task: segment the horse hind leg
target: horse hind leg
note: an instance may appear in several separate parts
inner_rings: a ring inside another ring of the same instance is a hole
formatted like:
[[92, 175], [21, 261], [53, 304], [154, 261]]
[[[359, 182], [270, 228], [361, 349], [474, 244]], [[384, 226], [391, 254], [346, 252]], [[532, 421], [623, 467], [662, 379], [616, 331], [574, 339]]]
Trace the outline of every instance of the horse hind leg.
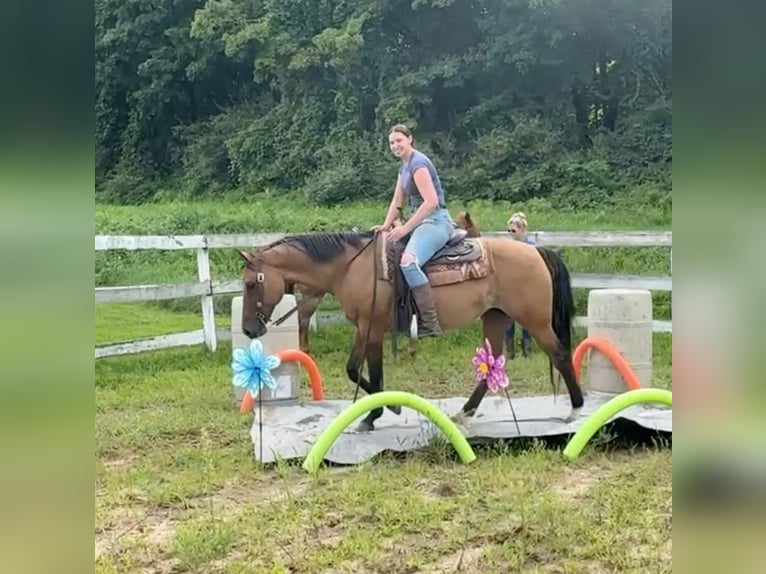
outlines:
[[[503, 344], [505, 332], [510, 322], [510, 317], [503, 312], [497, 309], [491, 309], [482, 316], [483, 326], [483, 335], [482, 346], [484, 343], [484, 339], [488, 340], [492, 349], [493, 356], [497, 358], [503, 354]], [[464, 425], [467, 422], [468, 418], [474, 416], [480, 405], [488, 389], [486, 382], [482, 380], [475, 388], [471, 395], [463, 406], [461, 412], [452, 419]]]
[[417, 342], [418, 338], [417, 331], [417, 318], [414, 314], [411, 320], [410, 336], [408, 342], [408, 352], [411, 358], [415, 358], [417, 353]]
[[[569, 423], [578, 417], [582, 409], [584, 402], [582, 391], [577, 381], [573, 365], [571, 351], [566, 349], [549, 325], [544, 328], [533, 331], [528, 329], [530, 334], [547, 354], [556, 370], [562, 375], [566, 385], [571, 405], [571, 412], [565, 420]], [[550, 381], [553, 385], [552, 375]]]
[[324, 295], [323, 293], [319, 295], [304, 295], [305, 299], [300, 303], [298, 311], [299, 333], [299, 346], [300, 350], [307, 354], [310, 354], [309, 334], [310, 328], [310, 321], [317, 309]]
[[310, 354], [309, 337], [310, 314], [308, 314], [304, 311], [300, 310], [299, 313], [299, 349], [306, 354]]

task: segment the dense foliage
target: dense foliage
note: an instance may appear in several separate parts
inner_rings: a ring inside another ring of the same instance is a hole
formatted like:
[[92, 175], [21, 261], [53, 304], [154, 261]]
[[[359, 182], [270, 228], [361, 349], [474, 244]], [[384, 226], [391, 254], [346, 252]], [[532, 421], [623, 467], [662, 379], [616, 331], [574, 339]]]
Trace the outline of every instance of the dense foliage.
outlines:
[[601, 204], [615, 195], [640, 186], [669, 195], [672, 151], [672, 0], [257, 0], [96, 0], [96, 169], [98, 198], [111, 202], [137, 203], [167, 192], [192, 198], [265, 190], [301, 192], [313, 202], [334, 203], [350, 198], [376, 199], [390, 195], [397, 167], [385, 144], [388, 126], [403, 121], [414, 128], [417, 145], [433, 155], [452, 197], [516, 200], [545, 196], [553, 205], [578, 209]]

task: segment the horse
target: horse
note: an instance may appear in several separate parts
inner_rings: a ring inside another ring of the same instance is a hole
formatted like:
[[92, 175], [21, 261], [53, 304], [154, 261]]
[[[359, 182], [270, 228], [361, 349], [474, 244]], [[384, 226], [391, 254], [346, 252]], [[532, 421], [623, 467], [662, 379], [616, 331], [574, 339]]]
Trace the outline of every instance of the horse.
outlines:
[[[311, 317], [315, 314], [326, 292], [321, 289], [307, 285], [295, 284], [289, 292], [301, 295], [301, 300], [298, 305], [299, 341], [299, 347], [305, 354], [310, 354], [309, 330]], [[465, 229], [469, 238], [480, 236], [480, 231], [469, 211], [461, 211], [454, 218], [455, 223], [458, 228]], [[410, 337], [408, 344], [408, 354], [413, 358], [417, 355], [417, 339]], [[400, 208], [400, 217], [394, 224], [399, 226], [403, 221], [403, 215]]]
[[[389, 243], [384, 233], [370, 232], [318, 232], [285, 236], [256, 252], [237, 251], [244, 262], [243, 284], [242, 332], [251, 339], [262, 337], [267, 331], [273, 310], [285, 293], [286, 285], [300, 283], [334, 294], [350, 323], [355, 326], [354, 340], [346, 363], [347, 377], [369, 395], [383, 390], [383, 339], [388, 331], [408, 332], [413, 310], [412, 298], [398, 266], [407, 238]], [[549, 357], [551, 385], [554, 365], [564, 379], [571, 405], [566, 421], [574, 420], [585, 403], [572, 364], [572, 323], [575, 309], [569, 271], [558, 253], [545, 247], [530, 245], [500, 237], [467, 238], [465, 230], [457, 229], [448, 243], [423, 266], [432, 286], [440, 324], [443, 331], [457, 329], [481, 318], [484, 338], [489, 342], [495, 357], [502, 355], [505, 331], [512, 316], [522, 323]], [[468, 424], [477, 411], [488, 389], [486, 381], [480, 381], [453, 420]], [[359, 432], [372, 432], [384, 408], [371, 410], [357, 426]], [[361, 366], [367, 361], [369, 381], [361, 375]], [[395, 414], [401, 414], [401, 406], [386, 407]]]
[[466, 230], [466, 237], [469, 238], [481, 237], [481, 231], [475, 220], [469, 211], [461, 211], [455, 216], [454, 220], [457, 227]]

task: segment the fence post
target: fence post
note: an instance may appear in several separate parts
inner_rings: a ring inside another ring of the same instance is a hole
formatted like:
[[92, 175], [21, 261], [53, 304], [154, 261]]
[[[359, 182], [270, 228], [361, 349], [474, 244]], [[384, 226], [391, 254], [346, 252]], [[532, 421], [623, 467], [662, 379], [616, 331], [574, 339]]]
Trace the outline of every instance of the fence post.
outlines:
[[212, 286], [207, 235], [204, 238], [204, 247], [197, 249], [197, 258], [198, 276], [199, 282], [208, 282], [208, 292], [201, 297], [201, 305], [203, 320], [203, 331], [205, 344], [210, 351], [215, 351], [217, 347], [214, 308], [214, 302], [212, 292]]

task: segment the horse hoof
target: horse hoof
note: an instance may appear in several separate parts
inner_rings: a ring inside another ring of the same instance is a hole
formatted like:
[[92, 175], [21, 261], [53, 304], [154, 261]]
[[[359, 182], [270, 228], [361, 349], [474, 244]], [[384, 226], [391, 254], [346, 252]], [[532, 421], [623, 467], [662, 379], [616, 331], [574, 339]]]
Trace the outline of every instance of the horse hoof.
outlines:
[[567, 423], [572, 422], [578, 418], [582, 409], [582, 407], [578, 407], [580, 408], [572, 408], [570, 413], [566, 418], [565, 420]]
[[359, 432], [369, 432], [375, 429], [373, 423], [369, 422], [365, 420], [361, 420], [356, 427], [356, 431]]
[[401, 406], [397, 405], [391, 405], [387, 407], [390, 411], [397, 415], [401, 415]]
[[459, 426], [466, 428], [470, 427], [470, 416], [465, 413], [464, 411], [460, 411], [460, 412], [450, 417], [452, 422]]

